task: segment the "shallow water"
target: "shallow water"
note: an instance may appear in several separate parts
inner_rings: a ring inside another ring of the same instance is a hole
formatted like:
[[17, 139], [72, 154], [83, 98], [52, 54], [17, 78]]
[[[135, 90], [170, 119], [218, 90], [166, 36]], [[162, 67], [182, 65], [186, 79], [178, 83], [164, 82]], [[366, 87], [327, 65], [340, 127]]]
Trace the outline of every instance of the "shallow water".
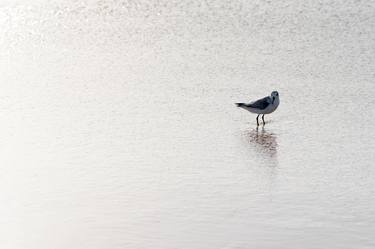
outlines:
[[[374, 248], [375, 220], [375, 153], [375, 102], [374, 98], [375, 40], [375, 3], [371, 1], [317, 1], [313, 2], [221, 1], [42, 1], [0, 1], [0, 116], [1, 122], [0, 248], [164, 248]], [[279, 90], [281, 102], [277, 112], [266, 116], [266, 125], [257, 128], [254, 115], [237, 108], [233, 103], [262, 97], [274, 90]]]

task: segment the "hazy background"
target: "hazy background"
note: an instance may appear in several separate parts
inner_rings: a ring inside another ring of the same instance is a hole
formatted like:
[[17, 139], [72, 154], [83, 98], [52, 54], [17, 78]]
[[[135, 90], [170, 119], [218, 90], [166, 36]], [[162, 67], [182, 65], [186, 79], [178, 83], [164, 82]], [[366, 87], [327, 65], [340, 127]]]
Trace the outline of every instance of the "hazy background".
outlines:
[[[375, 248], [375, 219], [375, 88], [375, 1], [218, 1], [162, 1], [94, 1], [0, 0], [0, 249], [91, 249], [156, 248], [160, 249], [325, 248]], [[274, 90], [279, 90], [281, 102], [278, 111], [266, 117], [267, 125], [256, 130], [255, 116], [235, 107], [234, 103], [253, 100], [269, 94]]]

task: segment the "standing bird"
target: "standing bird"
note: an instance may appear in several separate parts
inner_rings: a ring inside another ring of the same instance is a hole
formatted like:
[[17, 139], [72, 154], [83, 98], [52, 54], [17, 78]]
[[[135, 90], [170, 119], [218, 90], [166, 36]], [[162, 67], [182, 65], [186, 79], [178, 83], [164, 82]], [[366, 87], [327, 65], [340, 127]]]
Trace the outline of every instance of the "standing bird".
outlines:
[[265, 124], [264, 117], [265, 114], [269, 114], [275, 111], [280, 103], [279, 99], [279, 95], [277, 91], [273, 91], [270, 96], [265, 97], [256, 101], [252, 102], [248, 104], [244, 103], [236, 103], [237, 106], [242, 108], [250, 112], [258, 114], [257, 119], [256, 117], [257, 122], [257, 126], [259, 126], [258, 117], [262, 114], [263, 125]]

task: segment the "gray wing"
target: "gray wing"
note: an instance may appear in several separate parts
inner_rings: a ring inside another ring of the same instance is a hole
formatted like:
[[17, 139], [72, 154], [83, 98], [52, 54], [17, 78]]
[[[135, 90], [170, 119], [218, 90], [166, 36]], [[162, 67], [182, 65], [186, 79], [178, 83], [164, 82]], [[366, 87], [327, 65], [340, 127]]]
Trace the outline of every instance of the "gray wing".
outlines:
[[265, 97], [263, 98], [258, 100], [247, 105], [250, 107], [262, 110], [267, 108], [271, 103], [272, 101], [270, 97]]

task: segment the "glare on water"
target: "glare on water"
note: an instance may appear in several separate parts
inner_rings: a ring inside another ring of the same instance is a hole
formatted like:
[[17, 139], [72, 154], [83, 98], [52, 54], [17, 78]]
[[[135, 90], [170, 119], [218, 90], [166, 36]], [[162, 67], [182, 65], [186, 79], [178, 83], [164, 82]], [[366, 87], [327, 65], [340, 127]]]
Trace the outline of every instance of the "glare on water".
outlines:
[[[374, 166], [375, 108], [374, 72], [375, 62], [375, 4], [370, 1], [278, 1], [122, 1], [116, 0], [94, 1], [18, 1], [0, 1], [0, 128], [1, 173], [0, 188], [0, 245], [1, 249], [95, 248], [373, 248], [375, 229], [375, 170]], [[274, 89], [280, 93], [280, 105], [274, 113], [265, 116], [266, 124], [256, 127], [256, 116], [236, 107], [233, 103], [250, 101], [269, 95]]]

